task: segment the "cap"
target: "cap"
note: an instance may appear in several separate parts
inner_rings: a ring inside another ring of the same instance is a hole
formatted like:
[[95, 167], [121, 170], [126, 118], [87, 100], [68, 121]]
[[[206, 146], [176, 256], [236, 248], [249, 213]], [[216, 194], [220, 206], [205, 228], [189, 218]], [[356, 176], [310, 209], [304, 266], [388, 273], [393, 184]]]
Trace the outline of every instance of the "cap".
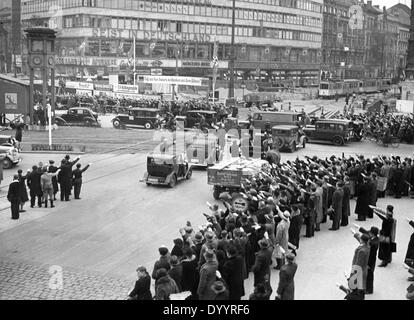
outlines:
[[295, 259], [295, 255], [293, 253], [289, 253], [286, 255], [286, 259], [291, 262], [293, 262]]
[[195, 235], [194, 240], [192, 240], [196, 243], [200, 243], [202, 242], [204, 238], [202, 234], [199, 232], [198, 231]]
[[206, 261], [210, 261], [214, 259], [215, 258], [215, 254], [213, 250], [206, 250], [204, 254], [204, 256], [206, 260]]

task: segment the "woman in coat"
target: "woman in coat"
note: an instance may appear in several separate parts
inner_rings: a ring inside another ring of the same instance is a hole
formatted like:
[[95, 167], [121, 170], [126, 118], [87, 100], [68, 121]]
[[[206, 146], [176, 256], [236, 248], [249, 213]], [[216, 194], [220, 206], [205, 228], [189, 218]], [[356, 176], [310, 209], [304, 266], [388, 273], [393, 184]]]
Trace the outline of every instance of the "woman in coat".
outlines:
[[19, 180], [19, 184], [20, 202], [20, 212], [25, 212], [25, 210], [23, 209], [25, 202], [26, 202], [29, 200], [26, 186], [27, 173], [24, 177], [22, 174], [22, 170], [20, 168], [18, 171]]
[[134, 288], [129, 295], [129, 299], [127, 300], [152, 300], [152, 297], [150, 289], [151, 278], [148, 273], [145, 267], [142, 266], [136, 269], [137, 273], [138, 279], [135, 284]]
[[199, 278], [199, 274], [197, 268], [198, 261], [195, 254], [191, 249], [188, 248], [183, 251], [184, 256], [182, 260], [181, 259], [182, 271], [181, 286], [183, 292], [187, 291], [191, 292], [193, 297], [195, 298], [197, 294], [197, 289]]
[[286, 252], [288, 251], [288, 247], [289, 235], [288, 233], [290, 225], [290, 213], [287, 211], [283, 212], [277, 207], [278, 213], [279, 211], [279, 216], [282, 220], [278, 225], [276, 230], [275, 245], [274, 255], [276, 259], [277, 265], [275, 269], [279, 270], [284, 263], [284, 255], [281, 249], [282, 249]]
[[179, 293], [179, 290], [176, 283], [168, 274], [166, 269], [162, 268], [156, 272], [155, 293], [155, 300], [170, 300], [170, 295], [173, 294]]

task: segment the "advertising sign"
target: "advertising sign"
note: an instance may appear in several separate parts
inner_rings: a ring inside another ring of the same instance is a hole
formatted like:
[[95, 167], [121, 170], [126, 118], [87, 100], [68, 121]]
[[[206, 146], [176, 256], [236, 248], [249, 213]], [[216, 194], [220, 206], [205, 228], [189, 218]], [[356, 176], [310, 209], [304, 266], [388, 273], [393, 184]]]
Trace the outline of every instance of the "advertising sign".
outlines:
[[93, 83], [80, 82], [76, 82], [68, 81], [66, 83], [66, 88], [73, 89], [86, 90], [90, 90], [90, 91], [94, 90], [94, 86]]
[[138, 81], [146, 83], [160, 84], [179, 85], [183, 85], [202, 86], [203, 84], [202, 85], [203, 80], [208, 81], [209, 80], [204, 78], [190, 77], [168, 76], [139, 76], [139, 80]]
[[406, 100], [397, 100], [396, 105], [397, 110], [398, 112], [409, 113], [414, 113], [414, 101]]
[[5, 93], [5, 109], [8, 110], [17, 110], [18, 106], [17, 101], [17, 93]]
[[117, 84], [119, 85], [114, 85], [114, 91], [117, 92], [129, 93], [133, 94], [134, 93], [139, 93], [139, 87], [137, 86], [131, 85]]

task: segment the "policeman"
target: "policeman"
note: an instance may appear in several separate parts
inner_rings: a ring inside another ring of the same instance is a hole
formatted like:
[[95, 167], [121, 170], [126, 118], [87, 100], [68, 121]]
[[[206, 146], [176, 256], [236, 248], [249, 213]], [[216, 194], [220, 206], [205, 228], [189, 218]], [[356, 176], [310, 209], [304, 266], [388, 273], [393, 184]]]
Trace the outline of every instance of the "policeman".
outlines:
[[90, 167], [91, 163], [90, 163], [85, 167], [82, 169], [81, 170], [81, 165], [79, 162], [76, 166], [76, 168], [72, 173], [73, 180], [74, 184], [74, 191], [75, 199], [80, 199], [80, 195], [82, 183], [82, 174]]

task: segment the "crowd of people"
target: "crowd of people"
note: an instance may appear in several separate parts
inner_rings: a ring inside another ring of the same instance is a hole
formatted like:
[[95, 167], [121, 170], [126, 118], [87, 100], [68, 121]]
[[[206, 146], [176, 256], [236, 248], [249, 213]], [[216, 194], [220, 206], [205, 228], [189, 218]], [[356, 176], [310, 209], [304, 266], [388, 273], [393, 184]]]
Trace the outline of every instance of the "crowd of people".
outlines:
[[[29, 201], [30, 195], [30, 207], [34, 208], [36, 204], [40, 209], [43, 205], [46, 209], [50, 203], [50, 208], [54, 208], [57, 194], [60, 190], [60, 201], [70, 201], [70, 196], [73, 188], [75, 200], [81, 199], [80, 195], [82, 184], [82, 174], [89, 168], [91, 163], [84, 167], [79, 163], [80, 157], [76, 157], [73, 161], [68, 154], [63, 158], [59, 167], [56, 166], [54, 160], [49, 160], [48, 164], [39, 163], [35, 165], [24, 174], [23, 170], [19, 169], [16, 174], [14, 174], [12, 183], [9, 186], [7, 198], [11, 205], [11, 218], [17, 221], [20, 217], [20, 213], [25, 212], [24, 207], [25, 203]], [[76, 165], [75, 169], [72, 168]]]
[[[161, 300], [170, 299], [179, 292], [187, 292], [187, 299], [214, 300], [239, 300], [248, 292], [244, 286], [244, 281], [252, 271], [254, 279], [253, 293], [248, 296], [252, 300], [268, 300], [273, 292], [270, 282], [271, 268], [279, 270], [279, 281], [275, 298], [285, 300], [294, 299], [294, 277], [298, 267], [294, 260], [300, 245], [302, 225], [306, 225], [305, 237], [314, 237], [321, 229], [321, 224], [331, 221], [331, 232], [348, 226], [351, 213], [350, 200], [356, 198], [355, 213], [360, 221], [373, 218], [375, 213], [382, 221], [381, 227], [373, 226], [367, 231], [355, 223], [356, 230], [351, 229], [360, 244], [355, 253], [348, 287], [338, 286], [347, 293], [346, 299], [363, 299], [374, 292], [374, 273], [377, 256], [381, 260], [380, 267], [386, 267], [392, 260], [392, 255], [396, 250], [394, 208], [389, 204], [385, 211], [376, 206], [377, 198], [392, 195], [398, 198], [408, 196], [414, 182], [414, 162], [408, 158], [380, 156], [372, 159], [361, 156], [345, 158], [333, 157], [323, 159], [316, 156], [303, 160], [288, 161], [283, 164], [265, 166], [259, 174], [243, 184], [237, 194], [222, 193], [220, 198], [224, 206], [207, 204], [212, 214], [205, 214], [208, 223], [196, 232], [189, 221], [180, 231], [181, 236], [173, 241], [174, 245], [171, 251], [165, 246], [159, 248], [160, 257], [154, 265], [151, 276], [143, 266], [138, 269], [139, 274], [135, 289], [130, 294], [130, 299], [152, 299]], [[414, 240], [412, 235], [404, 263], [412, 274], [414, 266]], [[248, 204], [248, 210], [242, 213], [231, 205], [235, 198], [244, 198]], [[362, 272], [362, 280], [355, 285], [351, 285], [357, 272]], [[151, 277], [155, 282], [155, 296], [151, 295], [150, 289]], [[413, 226], [414, 222], [408, 221]]]

